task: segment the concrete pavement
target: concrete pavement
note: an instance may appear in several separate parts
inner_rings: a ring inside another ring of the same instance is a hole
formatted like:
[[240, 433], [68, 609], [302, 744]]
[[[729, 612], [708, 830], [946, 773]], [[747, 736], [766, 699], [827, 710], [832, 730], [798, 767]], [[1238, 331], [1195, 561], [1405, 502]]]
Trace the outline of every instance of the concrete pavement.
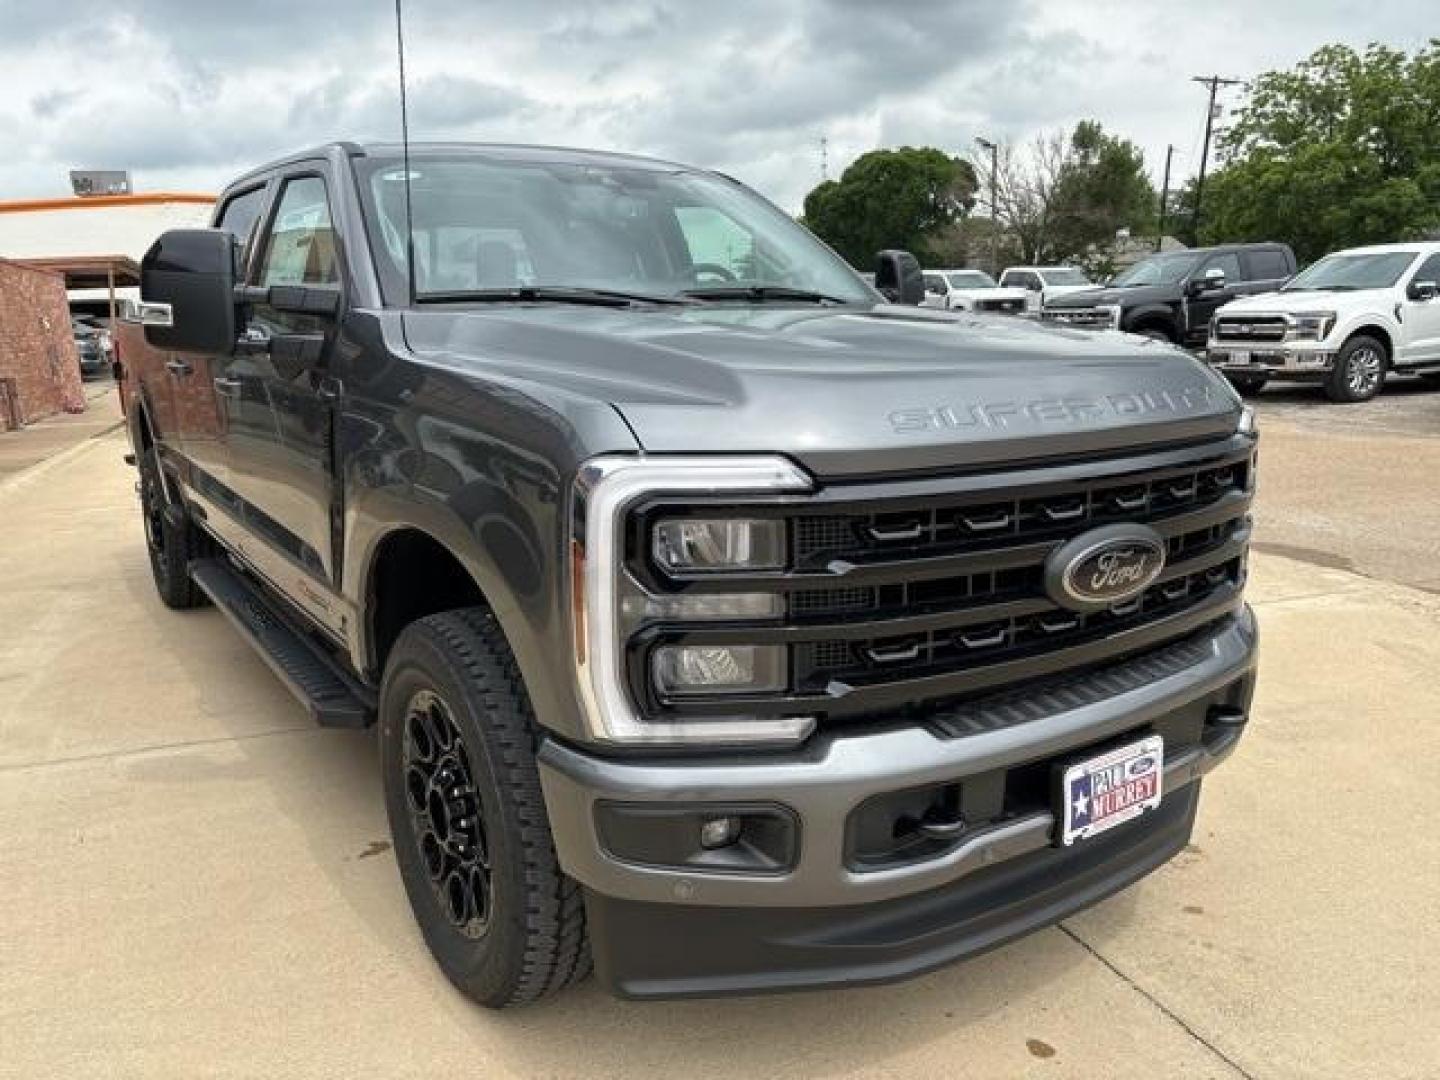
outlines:
[[318, 730], [215, 612], [169, 613], [152, 589], [121, 435], [93, 440], [34, 482], [0, 490], [0, 895], [0, 1076], [410, 1076], [663, 1076], [1230, 1077], [1435, 1076], [1439, 1060], [1440, 844], [1435, 828], [1440, 597], [1272, 554], [1255, 557], [1253, 598], [1261, 617], [1265, 653], [1254, 724], [1238, 754], [1207, 782], [1194, 846], [1149, 879], [1083, 915], [981, 958], [896, 987], [761, 999], [640, 1005], [611, 1001], [590, 984], [537, 1009], [497, 1015], [469, 1006], [437, 974], [413, 925], [389, 850], [372, 735]]

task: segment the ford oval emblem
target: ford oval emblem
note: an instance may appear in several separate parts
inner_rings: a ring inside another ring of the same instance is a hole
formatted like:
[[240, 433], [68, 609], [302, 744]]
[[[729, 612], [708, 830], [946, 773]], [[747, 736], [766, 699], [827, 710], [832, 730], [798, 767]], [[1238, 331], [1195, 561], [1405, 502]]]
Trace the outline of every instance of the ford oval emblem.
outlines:
[[1154, 582], [1165, 566], [1166, 542], [1155, 530], [1140, 524], [1118, 524], [1089, 531], [1063, 544], [1050, 555], [1045, 565], [1046, 591], [1057, 604], [1074, 611], [1098, 611], [1120, 604], [1138, 595]]

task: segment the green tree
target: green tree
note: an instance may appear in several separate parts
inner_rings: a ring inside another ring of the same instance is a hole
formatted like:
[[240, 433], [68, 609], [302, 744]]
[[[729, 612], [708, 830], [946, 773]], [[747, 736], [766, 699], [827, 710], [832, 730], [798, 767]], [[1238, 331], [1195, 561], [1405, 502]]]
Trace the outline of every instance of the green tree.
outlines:
[[972, 165], [935, 148], [904, 148], [868, 151], [849, 166], [838, 181], [826, 181], [806, 195], [803, 222], [857, 268], [868, 268], [879, 250], [890, 248], [908, 249], [924, 262], [934, 256], [930, 245], [945, 235], [973, 208], [977, 183]]
[[[1343, 45], [1324, 46], [1291, 70], [1266, 73], [1249, 85], [1247, 99], [1217, 145], [1224, 165], [1206, 182], [1199, 237], [1201, 243], [1271, 239], [1289, 242], [1303, 263], [1341, 247], [1417, 238], [1440, 228], [1440, 39], [1413, 55], [1375, 44], [1361, 53]], [[1182, 200], [1193, 213], [1193, 189]]]
[[1143, 153], [1131, 142], [1106, 133], [1098, 122], [1088, 120], [1078, 123], [1070, 138], [1068, 155], [1059, 171], [1052, 200], [1050, 245], [1058, 258], [1082, 259], [1097, 251], [1108, 251], [1120, 230], [1128, 228], [1133, 236], [1153, 233], [1158, 198], [1146, 172]]

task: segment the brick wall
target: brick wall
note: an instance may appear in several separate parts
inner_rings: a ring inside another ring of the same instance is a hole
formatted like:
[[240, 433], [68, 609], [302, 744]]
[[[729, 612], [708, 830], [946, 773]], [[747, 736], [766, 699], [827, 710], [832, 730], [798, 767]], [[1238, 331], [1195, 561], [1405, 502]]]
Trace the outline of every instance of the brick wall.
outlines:
[[[85, 404], [63, 277], [0, 259], [0, 380], [14, 380], [20, 421], [27, 424], [60, 411], [83, 412]], [[9, 419], [4, 404], [0, 401], [0, 431], [5, 429]]]

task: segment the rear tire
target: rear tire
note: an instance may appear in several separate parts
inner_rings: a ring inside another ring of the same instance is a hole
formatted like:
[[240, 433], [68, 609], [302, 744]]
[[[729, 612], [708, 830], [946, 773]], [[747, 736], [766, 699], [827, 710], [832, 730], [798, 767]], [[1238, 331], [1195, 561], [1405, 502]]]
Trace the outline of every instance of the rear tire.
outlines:
[[1365, 335], [1356, 335], [1345, 342], [1337, 354], [1333, 369], [1327, 377], [1324, 385], [1327, 396], [1336, 403], [1356, 403], [1372, 399], [1379, 393], [1384, 381], [1389, 362], [1385, 346], [1378, 339]]
[[494, 616], [485, 609], [469, 609], [426, 617], [405, 628], [387, 662], [380, 695], [379, 732], [386, 805], [398, 868], [425, 941], [445, 975], [466, 995], [486, 1007], [500, 1008], [533, 1002], [585, 977], [591, 966], [581, 889], [558, 865], [535, 762], [537, 728], [518, 668]]
[[216, 550], [213, 540], [196, 525], [182, 506], [167, 501], [163, 483], [158, 449], [152, 444], [139, 458], [140, 485], [139, 492], [147, 545], [154, 582], [162, 601], [172, 609], [183, 610], [206, 606], [210, 600], [190, 578], [189, 565], [191, 561], [212, 556]]

